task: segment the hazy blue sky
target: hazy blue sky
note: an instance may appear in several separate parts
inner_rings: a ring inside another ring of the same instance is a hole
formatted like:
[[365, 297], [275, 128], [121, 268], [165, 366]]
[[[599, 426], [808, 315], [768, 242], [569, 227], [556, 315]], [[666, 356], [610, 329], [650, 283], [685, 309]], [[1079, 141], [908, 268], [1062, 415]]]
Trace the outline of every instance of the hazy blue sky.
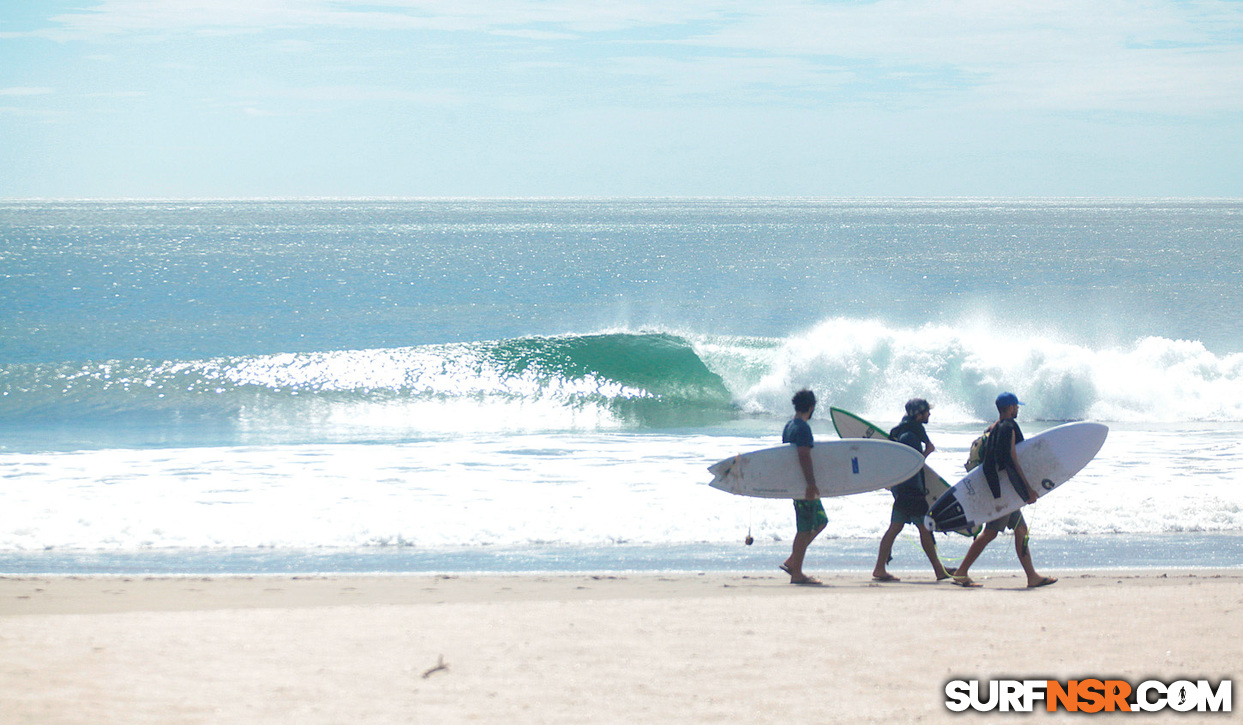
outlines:
[[0, 4], [0, 197], [505, 196], [789, 195], [804, 196], [1243, 196], [1243, 1], [879, 0], [873, 2], [589, 1], [247, 0], [3, 0]]

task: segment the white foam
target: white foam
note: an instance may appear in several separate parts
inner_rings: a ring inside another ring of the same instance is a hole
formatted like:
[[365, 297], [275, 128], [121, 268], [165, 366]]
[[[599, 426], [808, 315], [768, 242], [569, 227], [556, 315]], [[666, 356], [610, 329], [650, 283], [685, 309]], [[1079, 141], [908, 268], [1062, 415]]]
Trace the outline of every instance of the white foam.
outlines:
[[[1, 454], [0, 550], [129, 550], [153, 547], [258, 547], [299, 548], [403, 545], [422, 547], [501, 546], [547, 543], [575, 546], [624, 542], [653, 544], [738, 541], [749, 528], [755, 537], [787, 540], [793, 531], [790, 502], [734, 497], [708, 487], [707, 464], [739, 452], [778, 444], [778, 437], [597, 433], [466, 437], [407, 443], [84, 451], [69, 453]], [[1035, 530], [1043, 535], [1206, 531], [1243, 532], [1242, 425], [1161, 430], [1115, 428], [1101, 453], [1077, 478], [1026, 510]], [[891, 496], [885, 491], [824, 501], [830, 517], [829, 537], [878, 538], [887, 525]], [[929, 462], [949, 480], [956, 481], [974, 428], [947, 429], [931, 428], [938, 450]], [[813, 420], [819, 438], [833, 436], [827, 420]]]
[[788, 411], [790, 394], [799, 387], [812, 387], [821, 400], [868, 417], [888, 418], [913, 396], [932, 400], [939, 420], [949, 422], [983, 421], [995, 418], [994, 397], [1002, 391], [1015, 392], [1027, 405], [1024, 412], [1030, 419], [1147, 422], [1243, 421], [1243, 353], [1216, 355], [1199, 342], [1147, 337], [1119, 347], [1090, 347], [1023, 330], [982, 327], [979, 322], [959, 326], [939, 325], [905, 328], [863, 319], [834, 318], [822, 321], [804, 333], [771, 342], [757, 353], [755, 340], [739, 340], [735, 356], [718, 337], [697, 342], [705, 361], [726, 380], [739, 406], [748, 412], [782, 415]]

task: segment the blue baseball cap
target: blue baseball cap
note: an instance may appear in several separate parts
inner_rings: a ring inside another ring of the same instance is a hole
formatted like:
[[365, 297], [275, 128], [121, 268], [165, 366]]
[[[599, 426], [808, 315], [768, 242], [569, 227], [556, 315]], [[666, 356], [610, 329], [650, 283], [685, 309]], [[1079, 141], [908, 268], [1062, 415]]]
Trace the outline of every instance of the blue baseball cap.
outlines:
[[996, 397], [996, 407], [1001, 408], [1017, 405], [1024, 405], [1013, 392], [1004, 392]]

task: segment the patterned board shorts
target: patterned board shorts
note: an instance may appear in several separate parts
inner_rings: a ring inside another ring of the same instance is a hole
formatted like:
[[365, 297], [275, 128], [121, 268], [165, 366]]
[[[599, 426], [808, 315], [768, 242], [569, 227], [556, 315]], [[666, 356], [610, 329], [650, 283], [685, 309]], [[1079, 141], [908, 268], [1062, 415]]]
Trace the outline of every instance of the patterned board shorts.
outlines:
[[793, 500], [796, 516], [797, 531], [802, 532], [812, 531], [826, 526], [828, 522], [826, 513], [820, 500]]

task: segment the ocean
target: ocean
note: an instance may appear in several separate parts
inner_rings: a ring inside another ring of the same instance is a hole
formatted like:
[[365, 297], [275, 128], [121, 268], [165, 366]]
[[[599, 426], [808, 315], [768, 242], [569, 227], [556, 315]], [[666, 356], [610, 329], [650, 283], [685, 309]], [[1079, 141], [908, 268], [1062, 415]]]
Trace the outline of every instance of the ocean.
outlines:
[[[888, 428], [911, 396], [933, 402], [931, 466], [952, 482], [962, 475], [968, 444], [995, 415], [992, 400], [1005, 389], [1026, 401], [1019, 420], [1028, 436], [1069, 420], [1097, 420], [1112, 428], [1100, 456], [1072, 481], [1026, 509], [1037, 566], [1042, 570], [1243, 567], [1243, 200], [760, 199], [0, 201], [0, 574], [168, 574], [735, 571], [774, 574], [794, 535], [790, 503], [730, 496], [707, 486], [707, 465], [742, 451], [778, 445], [793, 391], [811, 386], [821, 401], [812, 425], [818, 440], [835, 438], [827, 408], [842, 407]], [[892, 498], [883, 491], [825, 501], [831, 524], [809, 550], [807, 570], [870, 571]], [[910, 526], [896, 545], [892, 570], [930, 571]], [[1010, 543], [998, 541], [976, 567], [1018, 570]], [[961, 555], [969, 541], [952, 533], [937, 538], [947, 559]]]

